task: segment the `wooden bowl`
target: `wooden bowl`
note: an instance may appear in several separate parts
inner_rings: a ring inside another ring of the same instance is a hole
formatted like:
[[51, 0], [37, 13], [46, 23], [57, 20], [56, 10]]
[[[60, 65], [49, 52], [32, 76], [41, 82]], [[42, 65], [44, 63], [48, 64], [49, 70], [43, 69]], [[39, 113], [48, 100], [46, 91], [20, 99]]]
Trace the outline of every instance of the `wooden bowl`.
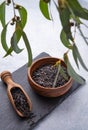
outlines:
[[61, 64], [66, 67], [66, 65], [63, 60], [57, 58], [49, 57], [45, 57], [40, 59], [39, 59], [33, 62], [32, 64], [28, 69], [28, 80], [30, 85], [33, 89], [33, 90], [39, 94], [40, 95], [47, 97], [56, 97], [60, 96], [64, 94], [71, 88], [73, 82], [73, 78], [72, 80], [71, 76], [67, 83], [62, 86], [56, 87], [57, 88], [46, 87], [48, 86], [44, 87], [38, 84], [32, 79], [32, 75], [35, 70], [41, 66], [45, 64], [50, 64], [48, 63], [54, 64], [57, 62], [55, 61], [61, 60]]

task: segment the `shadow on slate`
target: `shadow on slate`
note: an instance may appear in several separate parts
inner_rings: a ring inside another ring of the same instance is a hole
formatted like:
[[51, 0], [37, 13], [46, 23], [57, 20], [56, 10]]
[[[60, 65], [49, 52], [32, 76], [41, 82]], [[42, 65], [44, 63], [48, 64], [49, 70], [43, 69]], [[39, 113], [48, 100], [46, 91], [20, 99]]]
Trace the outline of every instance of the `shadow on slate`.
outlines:
[[[14, 110], [8, 98], [7, 93], [6, 86], [1, 80], [0, 85], [0, 130], [30, 130], [43, 118], [47, 115], [57, 106], [61, 103], [74, 91], [81, 86], [81, 85], [75, 82], [73, 84], [70, 90], [64, 95], [57, 98], [53, 98], [51, 99], [40, 96], [33, 91], [30, 86], [28, 82], [27, 75], [27, 64], [25, 65], [19, 69], [12, 73], [12, 77], [14, 81], [20, 84], [30, 97], [32, 102], [33, 108], [32, 110], [33, 116], [31, 119], [24, 119], [19, 117]], [[36, 57], [36, 59], [47, 56], [50, 56], [46, 53], [42, 53]]]

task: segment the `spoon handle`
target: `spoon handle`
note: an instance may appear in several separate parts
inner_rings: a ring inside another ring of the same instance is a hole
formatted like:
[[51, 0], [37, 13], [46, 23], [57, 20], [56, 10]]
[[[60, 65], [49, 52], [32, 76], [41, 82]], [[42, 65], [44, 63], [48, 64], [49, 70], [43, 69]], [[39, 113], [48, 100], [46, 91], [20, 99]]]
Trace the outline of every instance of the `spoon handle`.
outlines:
[[8, 85], [14, 86], [12, 85], [16, 84], [13, 82], [11, 73], [8, 71], [3, 71], [1, 74], [1, 78], [5, 84], [6, 83]]

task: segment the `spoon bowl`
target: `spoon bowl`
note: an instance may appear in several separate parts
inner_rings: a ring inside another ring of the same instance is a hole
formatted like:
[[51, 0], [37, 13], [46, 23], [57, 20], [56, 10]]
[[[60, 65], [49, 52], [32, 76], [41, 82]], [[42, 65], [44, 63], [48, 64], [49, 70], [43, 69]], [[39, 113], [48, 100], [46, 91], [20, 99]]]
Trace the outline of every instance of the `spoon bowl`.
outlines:
[[12, 76], [10, 72], [9, 71], [5, 71], [1, 73], [1, 78], [3, 82], [7, 84], [7, 93], [10, 101], [13, 107], [17, 113], [20, 117], [30, 117], [30, 113], [32, 109], [32, 103], [29, 97], [22, 87], [22, 86], [17, 83], [16, 83], [12, 80]]

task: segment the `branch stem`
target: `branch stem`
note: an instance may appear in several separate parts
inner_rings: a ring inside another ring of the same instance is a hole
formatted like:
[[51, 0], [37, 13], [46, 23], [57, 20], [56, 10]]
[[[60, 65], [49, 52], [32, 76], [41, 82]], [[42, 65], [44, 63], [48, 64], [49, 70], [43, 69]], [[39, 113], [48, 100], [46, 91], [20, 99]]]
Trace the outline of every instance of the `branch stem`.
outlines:
[[57, 73], [54, 80], [53, 87], [54, 88], [55, 87], [57, 82], [58, 76], [60, 72], [61, 67], [59, 63]]
[[16, 14], [14, 6], [15, 5], [14, 0], [12, 0], [12, 4], [13, 8], [14, 17], [16, 17]]

